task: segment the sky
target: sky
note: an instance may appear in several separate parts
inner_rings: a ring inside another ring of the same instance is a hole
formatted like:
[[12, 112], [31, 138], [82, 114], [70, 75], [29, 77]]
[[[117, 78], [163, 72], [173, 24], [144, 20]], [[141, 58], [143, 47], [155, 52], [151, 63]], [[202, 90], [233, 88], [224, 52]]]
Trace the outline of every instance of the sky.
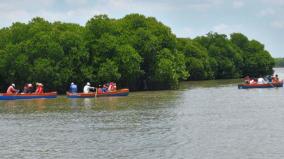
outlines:
[[186, 37], [193, 38], [197, 36], [204, 35], [211, 31], [229, 35], [234, 32], [241, 32], [250, 39], [255, 39], [264, 44], [266, 49], [270, 52], [273, 57], [284, 57], [284, 0], [7, 0], [0, 0], [0, 28], [11, 26], [13, 22], [28, 22], [34, 17], [42, 17], [51, 22], [58, 21], [77, 23], [83, 25], [92, 17], [99, 14], [106, 14], [112, 18], [121, 18], [130, 13], [138, 13], [147, 16], [151, 16], [155, 18], [171, 28], [174, 34], [178, 37]]

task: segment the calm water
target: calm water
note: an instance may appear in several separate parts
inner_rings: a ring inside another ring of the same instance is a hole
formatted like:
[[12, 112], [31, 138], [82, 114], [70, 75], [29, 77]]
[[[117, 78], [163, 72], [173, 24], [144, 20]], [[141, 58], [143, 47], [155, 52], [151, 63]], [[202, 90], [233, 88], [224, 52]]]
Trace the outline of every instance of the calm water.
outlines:
[[[127, 97], [88, 99], [68, 99], [63, 96], [56, 99], [42, 100], [0, 101], [0, 158], [46, 158], [50, 159], [59, 158], [71, 159], [76, 158], [100, 158], [104, 159], [121, 158], [143, 158], [180, 159], [185, 158], [208, 159], [275, 159], [284, 158], [284, 88], [237, 90], [237, 80], [228, 80], [226, 81], [217, 81], [191, 82], [183, 83], [180, 90], [173, 91], [133, 92]], [[284, 69], [275, 69], [280, 78], [284, 78]]]

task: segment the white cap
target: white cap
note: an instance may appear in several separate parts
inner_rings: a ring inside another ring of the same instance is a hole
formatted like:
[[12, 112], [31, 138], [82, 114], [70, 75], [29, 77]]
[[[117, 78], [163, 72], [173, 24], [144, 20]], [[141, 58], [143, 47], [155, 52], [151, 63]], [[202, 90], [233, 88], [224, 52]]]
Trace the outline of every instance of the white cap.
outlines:
[[14, 83], [10, 85], [13, 85], [11, 86], [15, 87], [15, 84]]
[[71, 82], [71, 85], [74, 85], [74, 82]]
[[87, 85], [90, 86], [90, 82], [87, 82]]

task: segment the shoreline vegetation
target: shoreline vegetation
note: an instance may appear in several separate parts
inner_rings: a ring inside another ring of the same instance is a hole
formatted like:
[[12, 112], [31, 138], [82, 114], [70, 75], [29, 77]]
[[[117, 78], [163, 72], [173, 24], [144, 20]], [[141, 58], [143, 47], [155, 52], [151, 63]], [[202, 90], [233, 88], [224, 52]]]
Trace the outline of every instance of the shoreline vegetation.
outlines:
[[187, 80], [202, 80], [221, 79], [240, 78], [248, 75], [256, 77], [273, 73], [274, 61], [269, 52], [265, 50], [264, 45], [255, 40], [250, 40], [244, 35], [240, 33], [233, 33], [228, 37], [227, 35], [210, 32], [206, 35], [197, 37], [193, 39], [189, 38], [179, 38], [174, 35], [170, 28], [158, 21], [153, 17], [148, 17], [138, 14], [130, 14], [120, 19], [114, 19], [110, 18], [106, 15], [99, 15], [89, 19], [84, 27], [73, 23], [58, 22], [51, 23], [42, 18], [38, 17], [34, 18], [26, 24], [18, 22], [13, 23], [12, 26], [0, 29], [0, 88], [3, 93], [11, 83], [16, 83], [16, 86], [19, 90], [25, 83], [34, 82], [40, 82], [44, 84], [46, 91], [52, 90], [56, 90], [60, 93], [67, 92], [70, 82], [75, 82], [81, 89], [85, 83], [89, 81], [96, 86], [103, 83], [113, 81], [117, 83], [120, 88], [127, 87], [132, 90], [155, 89], [173, 89], [178, 87], [180, 81]]
[[282, 68], [284, 67], [284, 58], [274, 58], [275, 62], [275, 67]]

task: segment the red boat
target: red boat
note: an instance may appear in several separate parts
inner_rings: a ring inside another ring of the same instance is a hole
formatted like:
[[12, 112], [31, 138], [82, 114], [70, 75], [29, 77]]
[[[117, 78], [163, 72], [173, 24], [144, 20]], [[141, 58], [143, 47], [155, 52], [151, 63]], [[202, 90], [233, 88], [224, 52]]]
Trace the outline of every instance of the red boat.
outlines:
[[283, 79], [282, 81], [270, 83], [260, 84], [239, 84], [238, 87], [239, 89], [243, 89], [258, 88], [270, 88], [279, 87], [283, 87]]
[[33, 99], [46, 98], [50, 99], [51, 98], [56, 98], [57, 96], [57, 92], [48, 92], [46, 93], [19, 93], [13, 94], [1, 93], [0, 96], [0, 100], [8, 100], [25, 99]]
[[127, 96], [129, 93], [129, 89], [119, 89], [119, 90], [108, 92], [104, 92], [98, 93], [94, 92], [90, 93], [73, 93], [67, 92], [66, 94], [68, 98], [92, 98], [96, 97], [111, 96]]

